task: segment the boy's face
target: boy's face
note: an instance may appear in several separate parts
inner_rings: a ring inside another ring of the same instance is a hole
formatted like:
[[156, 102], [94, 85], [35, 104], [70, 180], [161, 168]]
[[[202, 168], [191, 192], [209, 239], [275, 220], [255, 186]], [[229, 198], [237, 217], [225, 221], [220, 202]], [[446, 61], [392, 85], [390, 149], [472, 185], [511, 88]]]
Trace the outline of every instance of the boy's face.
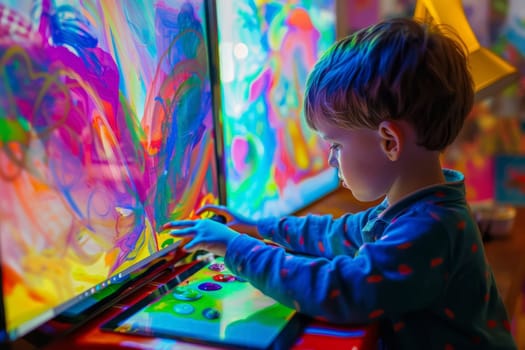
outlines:
[[361, 201], [372, 201], [378, 199], [387, 193], [391, 186], [394, 180], [394, 176], [391, 176], [392, 167], [392, 163], [387, 157], [381, 147], [381, 141], [382, 139], [376, 130], [363, 128], [349, 129], [339, 127], [325, 121], [320, 118], [317, 122], [316, 126], [321, 137], [325, 140], [330, 143], [330, 153], [328, 161], [330, 165], [338, 169], [339, 178], [341, 179], [343, 186], [351, 190], [355, 198]]

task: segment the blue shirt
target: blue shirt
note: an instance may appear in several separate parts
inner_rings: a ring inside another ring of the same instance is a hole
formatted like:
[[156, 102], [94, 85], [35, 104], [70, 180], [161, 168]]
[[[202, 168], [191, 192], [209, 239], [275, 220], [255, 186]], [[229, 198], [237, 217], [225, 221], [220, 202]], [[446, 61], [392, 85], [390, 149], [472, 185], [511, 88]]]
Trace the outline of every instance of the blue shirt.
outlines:
[[421, 189], [390, 206], [386, 200], [377, 206], [355, 214], [347, 214], [335, 220], [330, 215], [263, 219], [258, 222], [259, 234], [287, 248], [271, 246], [246, 235], [239, 235], [229, 243], [225, 256], [225, 263], [232, 272], [246, 279], [268, 296], [305, 314], [335, 323], [364, 323], [381, 321], [391, 325], [393, 346], [404, 349], [516, 349], [505, 308], [497, 289], [492, 271], [486, 260], [481, 236], [466, 201], [463, 174], [452, 170], [444, 170], [446, 183]]

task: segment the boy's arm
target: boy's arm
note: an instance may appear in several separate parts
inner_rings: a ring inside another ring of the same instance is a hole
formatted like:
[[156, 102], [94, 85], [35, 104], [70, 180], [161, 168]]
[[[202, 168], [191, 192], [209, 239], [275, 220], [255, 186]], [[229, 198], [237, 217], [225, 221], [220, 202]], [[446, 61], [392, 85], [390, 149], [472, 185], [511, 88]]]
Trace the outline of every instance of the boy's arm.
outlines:
[[231, 271], [250, 281], [255, 287], [283, 304], [296, 309], [308, 315], [340, 323], [356, 322], [361, 323], [370, 321], [387, 313], [396, 313], [419, 309], [426, 306], [442, 292], [448, 270], [450, 242], [448, 234], [442, 223], [428, 215], [422, 218], [412, 216], [409, 220], [400, 218], [394, 223], [390, 224], [386, 237], [372, 244], [364, 244], [355, 257], [339, 255], [332, 259], [301, 257], [288, 254], [281, 248], [266, 246], [261, 242], [245, 236], [236, 237], [231, 243], [226, 253], [225, 262]]
[[353, 256], [363, 242], [361, 235], [361, 229], [365, 222], [368, 215], [368, 211], [355, 214], [347, 214], [337, 219], [333, 219], [332, 215], [309, 215], [302, 217], [288, 216], [290, 217], [262, 219], [258, 221], [257, 229], [263, 238], [268, 239], [283, 246], [291, 251], [318, 256], [332, 257], [342, 254]]

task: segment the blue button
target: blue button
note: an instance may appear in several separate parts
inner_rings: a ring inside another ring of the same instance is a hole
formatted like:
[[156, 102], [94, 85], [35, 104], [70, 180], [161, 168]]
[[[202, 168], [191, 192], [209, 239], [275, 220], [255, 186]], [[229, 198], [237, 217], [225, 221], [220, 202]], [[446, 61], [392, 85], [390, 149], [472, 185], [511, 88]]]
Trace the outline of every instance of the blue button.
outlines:
[[190, 288], [181, 288], [177, 287], [176, 289], [175, 287], [173, 294], [172, 294], [175, 299], [180, 300], [187, 301], [191, 301], [199, 299], [202, 297], [202, 293], [194, 289]]
[[201, 290], [208, 291], [214, 291], [218, 290], [222, 288], [222, 286], [216, 283], [210, 282], [205, 282], [200, 284], [199, 284], [198, 288]]
[[185, 303], [181, 303], [174, 306], [174, 311], [180, 314], [189, 314], [193, 313], [195, 309], [192, 305]]
[[205, 318], [210, 319], [216, 319], [220, 317], [220, 312], [217, 310], [213, 308], [207, 308], [202, 311], [202, 314]]

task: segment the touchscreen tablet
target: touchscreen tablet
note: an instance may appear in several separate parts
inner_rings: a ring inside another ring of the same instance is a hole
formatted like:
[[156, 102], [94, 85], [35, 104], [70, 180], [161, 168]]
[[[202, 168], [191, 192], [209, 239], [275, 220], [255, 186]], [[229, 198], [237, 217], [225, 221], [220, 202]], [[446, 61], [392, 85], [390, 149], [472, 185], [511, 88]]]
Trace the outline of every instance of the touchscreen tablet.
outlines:
[[254, 349], [279, 349], [290, 348], [295, 342], [303, 327], [305, 319], [294, 310], [280, 304], [271, 298], [263, 294], [246, 281], [232, 274], [225, 266], [222, 257], [209, 262], [192, 274], [169, 288], [162, 288], [145, 298], [102, 326], [103, 330], [156, 337], [174, 338], [192, 342], [207, 343], [231, 348]]

